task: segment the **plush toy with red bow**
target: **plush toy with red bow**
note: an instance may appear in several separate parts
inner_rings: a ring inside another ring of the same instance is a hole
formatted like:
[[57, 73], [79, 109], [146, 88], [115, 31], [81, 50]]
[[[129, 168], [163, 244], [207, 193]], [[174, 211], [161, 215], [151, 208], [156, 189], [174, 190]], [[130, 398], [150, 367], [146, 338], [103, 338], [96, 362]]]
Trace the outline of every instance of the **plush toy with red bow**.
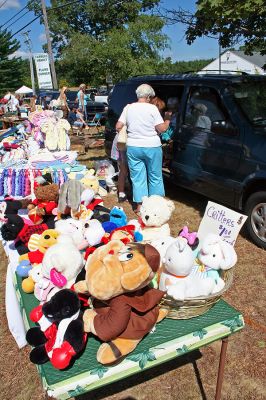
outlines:
[[50, 228], [53, 229], [54, 227], [54, 219], [48, 220], [44, 223], [36, 225], [30, 224], [31, 221], [25, 220], [18, 215], [7, 215], [7, 222], [4, 223], [1, 229], [2, 238], [7, 241], [12, 241], [16, 240], [15, 246], [20, 255], [25, 253], [29, 251], [28, 247], [28, 243], [32, 234], [42, 234], [42, 232]]
[[29, 217], [35, 225], [43, 222], [44, 215], [52, 215], [54, 210], [57, 208], [59, 193], [59, 185], [52, 183], [52, 179], [49, 173], [43, 176], [37, 177], [34, 183], [34, 192], [35, 198], [28, 207], [29, 211]]
[[83, 325], [82, 314], [80, 311], [80, 302], [76, 293], [71, 290], [63, 289], [54, 295], [48, 302], [33, 309], [30, 314], [30, 319], [40, 326], [29, 329], [26, 335], [27, 342], [34, 347], [30, 354], [30, 360], [36, 364], [43, 364], [50, 360], [51, 364], [58, 369], [64, 369], [68, 367], [73, 359], [76, 358], [85, 346], [86, 340], [86, 336]]

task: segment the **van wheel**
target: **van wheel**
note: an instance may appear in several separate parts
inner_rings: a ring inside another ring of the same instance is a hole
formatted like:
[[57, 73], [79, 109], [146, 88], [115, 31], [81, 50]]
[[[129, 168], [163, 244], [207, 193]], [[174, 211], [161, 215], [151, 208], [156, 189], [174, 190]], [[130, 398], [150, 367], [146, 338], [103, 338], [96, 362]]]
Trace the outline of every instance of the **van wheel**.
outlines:
[[262, 191], [253, 194], [249, 197], [246, 203], [244, 210], [248, 217], [247, 221], [246, 228], [253, 242], [260, 247], [266, 249], [266, 191]]

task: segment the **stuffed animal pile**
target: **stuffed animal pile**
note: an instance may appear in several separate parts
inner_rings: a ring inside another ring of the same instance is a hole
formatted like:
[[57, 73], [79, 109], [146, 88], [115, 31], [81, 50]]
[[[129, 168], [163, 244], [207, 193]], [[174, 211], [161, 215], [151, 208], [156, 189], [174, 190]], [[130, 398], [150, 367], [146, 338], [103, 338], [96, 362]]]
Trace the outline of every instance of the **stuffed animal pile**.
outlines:
[[[215, 235], [208, 235], [199, 248], [197, 234], [184, 227], [177, 238], [172, 237], [168, 223], [174, 210], [174, 202], [157, 195], [143, 198], [139, 220], [129, 220], [122, 207], [115, 206], [110, 210], [105, 207], [99, 193], [99, 184], [95, 175], [90, 175], [79, 181], [73, 179], [66, 182], [59, 188], [46, 177], [36, 182], [34, 191], [35, 198], [28, 207], [31, 212], [26, 220], [17, 214], [23, 203], [7, 199], [0, 206], [1, 232], [4, 240], [14, 240], [20, 256], [17, 273], [22, 279], [22, 289], [28, 293], [33, 293], [41, 304], [30, 313], [30, 319], [38, 325], [27, 332], [27, 341], [34, 347], [29, 356], [33, 363], [40, 364], [50, 361], [55, 368], [62, 369], [69, 367], [82, 351], [86, 343], [87, 334], [95, 335], [102, 342], [97, 353], [97, 361], [104, 365], [117, 363], [134, 350], [143, 337], [153, 329], [154, 325], [167, 316], [167, 311], [159, 307], [160, 300], [167, 294], [177, 300], [206, 296], [219, 292], [224, 286], [221, 271], [232, 267], [238, 261], [234, 249]], [[82, 299], [82, 312], [79, 298]]]

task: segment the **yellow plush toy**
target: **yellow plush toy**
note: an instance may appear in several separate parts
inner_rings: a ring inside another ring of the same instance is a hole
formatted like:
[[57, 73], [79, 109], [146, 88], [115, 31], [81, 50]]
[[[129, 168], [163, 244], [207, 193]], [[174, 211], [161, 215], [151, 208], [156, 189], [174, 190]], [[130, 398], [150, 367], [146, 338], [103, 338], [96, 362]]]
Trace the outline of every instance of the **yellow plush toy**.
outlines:
[[107, 192], [105, 189], [100, 186], [98, 178], [94, 175], [95, 171], [92, 169], [91, 168], [88, 172], [80, 181], [84, 186], [86, 188], [90, 188], [94, 191], [95, 195], [98, 194], [101, 196], [106, 196]]
[[[32, 235], [29, 242], [29, 246], [30, 252], [22, 255], [19, 258], [19, 262], [25, 260], [29, 260], [32, 265], [37, 265], [41, 263], [43, 259], [45, 253], [48, 248], [57, 243], [57, 238], [59, 234], [55, 229], [49, 229], [44, 231], [41, 235], [36, 234]], [[22, 281], [22, 289], [27, 293], [32, 293], [34, 290], [34, 282], [30, 276]]]
[[80, 293], [88, 293], [92, 296], [93, 308], [84, 312], [84, 331], [94, 333], [104, 342], [99, 348], [97, 355], [97, 361], [105, 365], [115, 363], [133, 351], [142, 338], [151, 330], [156, 323], [161, 321], [167, 314], [167, 310], [160, 310], [158, 305], [165, 292], [148, 287], [160, 265], [160, 256], [157, 250], [149, 244], [132, 244], [128, 246], [117, 240], [113, 240], [106, 245], [98, 248], [88, 258], [86, 265], [86, 279], [75, 284], [74, 289]]

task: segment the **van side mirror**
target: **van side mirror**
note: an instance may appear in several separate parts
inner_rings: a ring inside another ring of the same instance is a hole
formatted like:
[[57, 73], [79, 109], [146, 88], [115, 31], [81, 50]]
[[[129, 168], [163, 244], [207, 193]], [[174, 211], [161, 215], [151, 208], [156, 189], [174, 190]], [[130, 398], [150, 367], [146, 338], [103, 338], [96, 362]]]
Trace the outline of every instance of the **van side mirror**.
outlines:
[[230, 136], [237, 136], [239, 132], [237, 128], [230, 122], [223, 120], [219, 120], [217, 121], [212, 121], [212, 125], [211, 130], [213, 133]]

